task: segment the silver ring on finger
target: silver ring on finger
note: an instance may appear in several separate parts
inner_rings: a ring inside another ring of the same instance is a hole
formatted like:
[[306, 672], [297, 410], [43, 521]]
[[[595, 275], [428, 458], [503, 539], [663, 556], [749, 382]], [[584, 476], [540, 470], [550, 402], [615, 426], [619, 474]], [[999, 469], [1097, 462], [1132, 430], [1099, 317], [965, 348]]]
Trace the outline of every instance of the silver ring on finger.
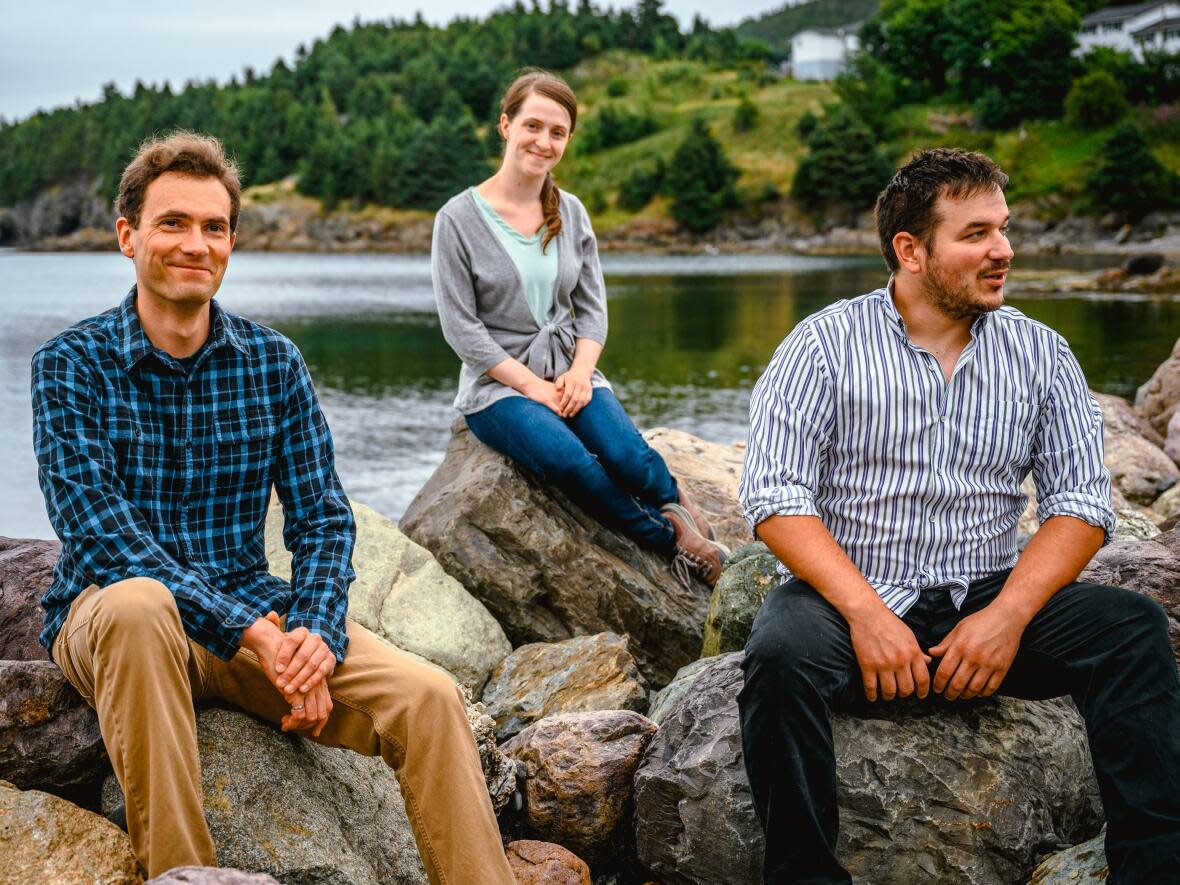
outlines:
[[292, 705], [291, 710], [296, 712], [303, 711], [306, 705], [300, 704], [298, 705]]

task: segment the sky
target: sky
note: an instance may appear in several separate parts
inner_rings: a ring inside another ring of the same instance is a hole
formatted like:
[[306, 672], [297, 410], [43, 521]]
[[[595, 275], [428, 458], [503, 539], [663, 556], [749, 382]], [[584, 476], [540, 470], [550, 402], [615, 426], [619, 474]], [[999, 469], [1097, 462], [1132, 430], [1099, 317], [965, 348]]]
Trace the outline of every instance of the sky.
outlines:
[[[307, 0], [169, 3], [96, 2], [92, 0], [0, 0], [0, 117], [10, 121], [22, 119], [41, 109], [97, 100], [103, 84], [112, 81], [125, 93], [140, 79], [149, 84], [169, 81], [176, 87], [191, 79], [224, 81], [247, 66], [265, 73], [279, 56], [291, 61], [297, 46], [327, 35], [336, 24], [349, 25], [358, 15], [363, 21], [412, 18], [419, 8], [428, 21], [443, 24], [458, 15], [482, 17], [504, 3], [464, 0]], [[665, 8], [686, 26], [697, 13], [714, 25], [729, 25], [786, 5], [784, 0], [665, 0]], [[627, 0], [606, 0], [595, 5], [616, 8], [635, 5]]]

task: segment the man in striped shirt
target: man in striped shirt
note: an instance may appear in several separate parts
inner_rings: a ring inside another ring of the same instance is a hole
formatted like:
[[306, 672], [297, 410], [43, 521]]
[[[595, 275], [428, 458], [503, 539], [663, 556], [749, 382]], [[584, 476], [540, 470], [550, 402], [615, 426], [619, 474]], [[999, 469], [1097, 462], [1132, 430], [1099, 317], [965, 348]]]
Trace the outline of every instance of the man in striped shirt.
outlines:
[[[1004, 286], [1013, 253], [1008, 240], [1007, 177], [988, 157], [956, 150], [924, 150], [901, 168], [877, 200], [876, 215], [882, 250], [893, 277], [885, 288], [831, 306], [801, 322], [782, 343], [752, 394], [750, 435], [740, 493], [747, 520], [778, 558], [785, 583], [767, 596], [747, 643], [740, 705], [745, 761], [758, 814], [766, 833], [766, 883], [850, 883], [835, 855], [838, 823], [830, 711], [936, 692], [951, 700], [1006, 694], [1030, 699], [1071, 694], [1084, 718], [1107, 819], [1107, 849], [1112, 885], [1180, 883], [1180, 691], [1165, 614], [1152, 600], [1130, 591], [1075, 582], [1080, 571], [1114, 529], [1109, 475], [1102, 462], [1102, 418], [1064, 338], [1004, 304]], [[1041, 527], [1018, 556], [1017, 523], [1026, 503], [1019, 484], [1032, 471]]]

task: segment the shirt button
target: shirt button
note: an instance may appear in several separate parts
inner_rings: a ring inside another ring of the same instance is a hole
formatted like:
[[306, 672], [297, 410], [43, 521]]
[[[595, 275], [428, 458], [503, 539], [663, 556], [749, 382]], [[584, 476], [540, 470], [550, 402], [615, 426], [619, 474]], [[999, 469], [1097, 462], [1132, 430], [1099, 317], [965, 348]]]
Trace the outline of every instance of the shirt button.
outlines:
[[185, 442], [185, 447], [191, 449], [192, 447], [192, 440], [190, 439], [186, 439]]

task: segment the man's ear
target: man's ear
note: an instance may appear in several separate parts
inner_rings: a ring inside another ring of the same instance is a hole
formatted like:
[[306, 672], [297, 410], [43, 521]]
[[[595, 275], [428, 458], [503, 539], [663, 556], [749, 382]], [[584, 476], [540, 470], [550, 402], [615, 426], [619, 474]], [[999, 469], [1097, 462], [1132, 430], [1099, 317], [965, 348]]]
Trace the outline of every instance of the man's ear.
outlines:
[[921, 241], [913, 235], [904, 231], [896, 233], [892, 241], [892, 245], [900, 267], [912, 274], [917, 274], [921, 272], [926, 258], [926, 250]]
[[117, 239], [120, 251], [127, 257], [133, 259], [134, 257], [134, 249], [131, 236], [133, 229], [129, 221], [124, 217], [119, 217], [116, 222], [116, 229]]

